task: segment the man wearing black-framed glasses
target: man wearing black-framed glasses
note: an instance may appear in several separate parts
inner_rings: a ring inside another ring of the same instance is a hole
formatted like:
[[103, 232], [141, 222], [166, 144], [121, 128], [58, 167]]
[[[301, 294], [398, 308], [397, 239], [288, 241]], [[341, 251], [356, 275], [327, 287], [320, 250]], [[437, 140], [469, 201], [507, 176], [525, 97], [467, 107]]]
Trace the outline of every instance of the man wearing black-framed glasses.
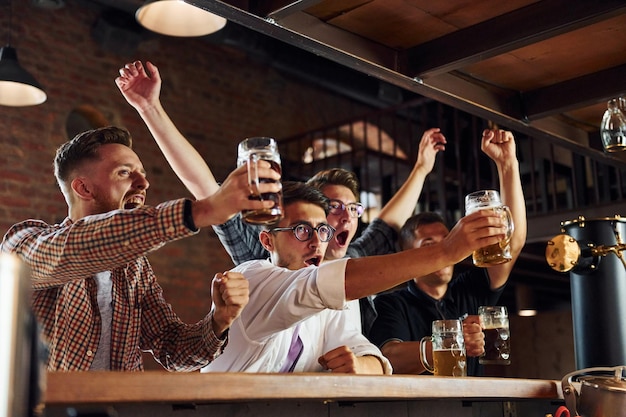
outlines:
[[360, 218], [364, 212], [365, 208], [360, 202], [355, 202], [344, 204], [341, 200], [331, 199], [329, 202], [329, 213], [336, 215], [341, 214], [346, 211], [351, 218]]
[[291, 231], [298, 241], [304, 242], [309, 241], [313, 236], [314, 232], [316, 232], [319, 240], [322, 242], [327, 243], [332, 237], [335, 230], [333, 227], [327, 224], [323, 223], [315, 227], [306, 222], [303, 222], [290, 227], [274, 227], [270, 228], [270, 232]]

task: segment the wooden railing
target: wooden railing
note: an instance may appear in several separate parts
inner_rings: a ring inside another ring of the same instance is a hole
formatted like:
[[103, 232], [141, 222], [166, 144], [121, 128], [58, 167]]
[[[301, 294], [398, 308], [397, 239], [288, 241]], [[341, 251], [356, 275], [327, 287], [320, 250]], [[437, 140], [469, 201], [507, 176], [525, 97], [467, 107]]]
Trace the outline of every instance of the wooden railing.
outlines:
[[[430, 127], [440, 127], [447, 139], [446, 151], [439, 156], [434, 171], [427, 180], [417, 210], [437, 210], [453, 223], [462, 213], [462, 204], [464, 195], [477, 189], [498, 187], [495, 165], [480, 150], [481, 130], [490, 126], [490, 122], [435, 102], [420, 99], [403, 105], [370, 113], [281, 140], [280, 144], [285, 176], [292, 179], [307, 179], [322, 168], [341, 167], [356, 172], [360, 179], [362, 190], [375, 199], [374, 203], [365, 200], [375, 213], [376, 207], [381, 207], [405, 181], [416, 159], [421, 134]], [[564, 147], [514, 132], [518, 146], [518, 152], [529, 218], [557, 213], [584, 211], [589, 208], [626, 203], [626, 164], [608, 163], [601, 153], [595, 156], [577, 154]]]

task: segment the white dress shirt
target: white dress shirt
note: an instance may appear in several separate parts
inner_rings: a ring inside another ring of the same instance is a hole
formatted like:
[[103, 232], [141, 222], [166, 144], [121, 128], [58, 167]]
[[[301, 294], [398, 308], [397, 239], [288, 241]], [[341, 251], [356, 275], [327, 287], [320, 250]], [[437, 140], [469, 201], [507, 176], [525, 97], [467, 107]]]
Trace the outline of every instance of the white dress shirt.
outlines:
[[287, 357], [296, 324], [300, 323], [299, 334], [302, 340], [304, 349], [293, 372], [311, 372], [324, 371], [317, 359], [329, 351], [343, 345], [350, 347], [356, 356], [372, 355], [381, 359], [385, 374], [392, 374], [391, 365], [378, 348], [364, 337], [354, 319], [354, 311], [346, 310], [345, 289], [345, 269], [347, 258], [323, 263], [320, 267], [311, 266], [297, 270], [291, 270], [275, 266], [266, 260], [253, 260], [241, 264], [232, 270], [240, 272], [248, 279], [250, 287], [250, 298], [240, 317], [233, 322], [229, 332], [229, 343], [222, 354], [201, 371], [208, 372], [238, 371], [245, 372], [279, 372]]

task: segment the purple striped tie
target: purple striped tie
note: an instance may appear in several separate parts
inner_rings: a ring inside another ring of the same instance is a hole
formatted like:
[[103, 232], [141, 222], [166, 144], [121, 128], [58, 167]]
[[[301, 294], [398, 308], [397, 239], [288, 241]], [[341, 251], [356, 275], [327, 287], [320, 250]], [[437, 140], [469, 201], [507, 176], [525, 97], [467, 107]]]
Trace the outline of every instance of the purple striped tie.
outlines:
[[300, 325], [298, 324], [294, 330], [289, 351], [287, 357], [287, 359], [279, 372], [284, 373], [293, 372], [296, 364], [303, 350], [303, 344], [299, 335], [299, 329]]

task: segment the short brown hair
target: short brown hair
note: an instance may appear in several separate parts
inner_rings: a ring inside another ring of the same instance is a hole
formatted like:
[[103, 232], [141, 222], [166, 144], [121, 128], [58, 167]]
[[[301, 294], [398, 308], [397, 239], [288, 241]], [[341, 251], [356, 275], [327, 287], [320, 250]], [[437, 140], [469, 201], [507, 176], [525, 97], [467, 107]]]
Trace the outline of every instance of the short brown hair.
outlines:
[[[311, 186], [306, 183], [298, 181], [282, 181], [283, 208], [295, 203], [301, 202], [313, 204], [323, 209], [327, 216], [329, 211], [328, 199], [320, 190]], [[270, 230], [278, 226], [278, 222], [267, 226], [267, 229]]]
[[132, 139], [130, 133], [125, 129], [113, 126], [109, 126], [83, 132], [77, 135], [71, 140], [63, 144], [57, 149], [54, 161], [54, 172], [58, 183], [62, 190], [64, 189], [63, 185], [69, 180], [72, 173], [86, 161], [98, 159], [98, 151], [101, 146], [107, 144], [120, 144], [132, 148]]
[[321, 191], [305, 183], [298, 181], [282, 181], [283, 203], [284, 206], [299, 202], [304, 202], [314, 204], [324, 209], [325, 213], [328, 214], [329, 207], [328, 206], [328, 198], [321, 193]]
[[325, 170], [319, 172], [309, 179], [306, 183], [311, 186], [321, 191], [326, 185], [339, 185], [344, 186], [351, 190], [357, 200], [359, 196], [359, 182], [355, 173], [341, 168], [334, 168]]
[[406, 220], [399, 233], [399, 244], [401, 249], [404, 250], [411, 247], [415, 239], [415, 235], [414, 233], [420, 226], [432, 224], [436, 223], [440, 223], [447, 226], [443, 217], [435, 212], [423, 212], [413, 216]]

